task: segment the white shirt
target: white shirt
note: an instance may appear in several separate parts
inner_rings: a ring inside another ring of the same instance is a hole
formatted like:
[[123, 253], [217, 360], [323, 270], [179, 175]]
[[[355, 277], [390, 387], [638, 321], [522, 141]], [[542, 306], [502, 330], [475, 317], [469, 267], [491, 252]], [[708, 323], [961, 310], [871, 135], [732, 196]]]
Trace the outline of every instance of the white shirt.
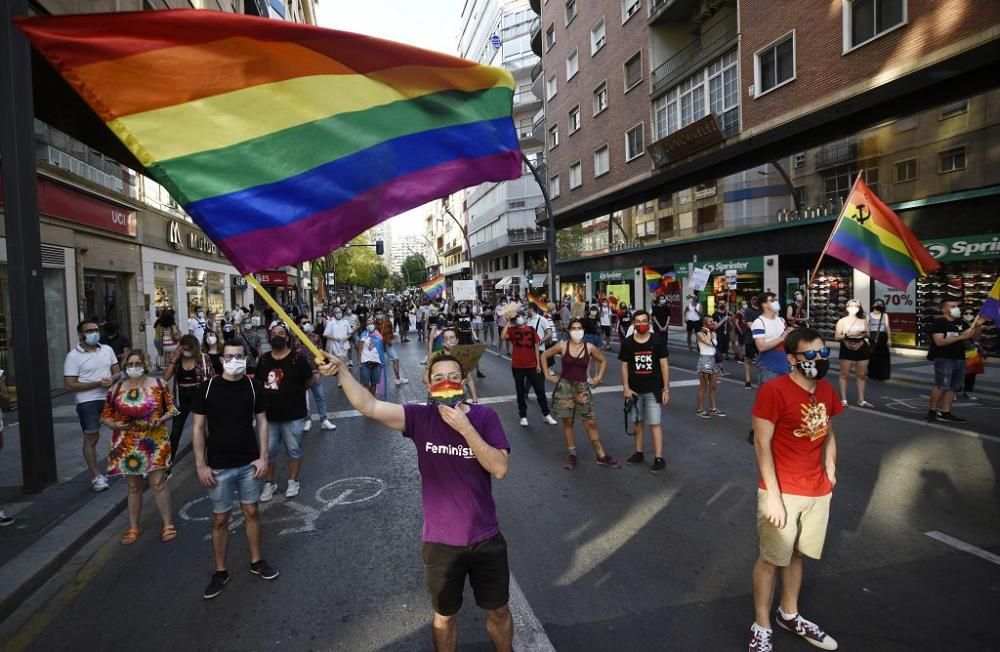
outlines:
[[327, 321], [323, 334], [325, 338], [330, 338], [328, 344], [328, 352], [342, 358], [348, 351], [350, 344], [346, 340], [350, 337], [352, 330], [349, 322], [345, 317], [339, 320], [333, 319]]
[[717, 334], [713, 333], [711, 335], [711, 345], [705, 345], [699, 337], [698, 341], [699, 355], [707, 355], [714, 356], [716, 352], [717, 338]]
[[698, 321], [702, 319], [701, 310], [701, 305], [688, 303], [686, 309], [685, 317], [687, 321]]
[[611, 312], [609, 307], [601, 306], [599, 316], [601, 326], [606, 326], [610, 327], [611, 323]]
[[244, 319], [244, 315], [243, 311], [239, 308], [235, 308], [230, 312], [230, 317], [233, 323], [242, 323], [243, 319]]
[[[112, 348], [106, 345], [100, 345], [96, 351], [85, 350], [82, 345], [78, 345], [67, 354], [64, 364], [64, 377], [76, 377], [80, 383], [92, 383], [107, 378], [112, 379], [111, 367], [119, 363]], [[105, 400], [108, 389], [103, 387], [99, 387], [77, 392], [75, 398], [76, 404], [92, 401]]]
[[361, 363], [372, 362], [381, 364], [381, 359], [378, 350], [370, 343], [371, 335], [365, 330], [360, 339], [366, 344], [362, 347], [361, 358]]
[[545, 350], [545, 345], [546, 331], [554, 328], [552, 322], [543, 316], [536, 316], [533, 326], [540, 340], [539, 348], [540, 352]]
[[188, 319], [188, 331], [196, 337], [199, 343], [203, 342], [204, 334], [206, 329], [207, 323], [205, 320], [193, 317]]

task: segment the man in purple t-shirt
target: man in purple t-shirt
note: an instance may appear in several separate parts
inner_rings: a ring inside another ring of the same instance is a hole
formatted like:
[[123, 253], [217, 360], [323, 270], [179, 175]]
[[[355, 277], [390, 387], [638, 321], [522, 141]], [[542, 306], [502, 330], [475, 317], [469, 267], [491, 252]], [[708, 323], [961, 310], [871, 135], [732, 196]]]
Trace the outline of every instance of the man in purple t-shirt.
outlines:
[[433, 635], [436, 650], [457, 650], [458, 632], [457, 614], [462, 605], [465, 580], [468, 575], [478, 607], [487, 610], [487, 632], [497, 651], [512, 651], [513, 624], [509, 606], [509, 572], [506, 543], [500, 531], [491, 489], [491, 478], [502, 479], [507, 473], [510, 446], [497, 413], [487, 406], [466, 404], [463, 381], [466, 372], [458, 360], [445, 354], [432, 359], [426, 378], [429, 390], [429, 403], [399, 405], [378, 400], [348, 373], [339, 374], [346, 364], [330, 355], [319, 370], [325, 375], [338, 375], [347, 399], [361, 414], [409, 437], [416, 446], [419, 470], [422, 478], [422, 497], [424, 516], [422, 556], [434, 610]]

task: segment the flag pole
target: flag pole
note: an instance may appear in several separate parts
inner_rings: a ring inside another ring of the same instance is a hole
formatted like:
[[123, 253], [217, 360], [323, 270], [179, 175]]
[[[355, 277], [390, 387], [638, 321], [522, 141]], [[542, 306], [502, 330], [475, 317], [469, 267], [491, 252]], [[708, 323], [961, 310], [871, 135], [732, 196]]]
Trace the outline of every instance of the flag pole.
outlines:
[[[815, 278], [823, 259], [832, 240], [846, 212], [849, 202], [845, 201], [839, 215], [819, 257], [810, 277], [807, 281], [811, 286], [811, 279]], [[860, 170], [848, 196], [848, 200], [853, 195], [858, 183], [862, 177], [862, 172]], [[807, 293], [809, 288], [807, 284]]]
[[325, 355], [307, 336], [283, 309], [277, 302], [260, 284], [252, 274], [247, 274], [245, 277], [248, 283], [264, 300], [271, 309], [273, 309], [278, 317], [288, 328], [307, 348], [318, 360], [325, 362]]

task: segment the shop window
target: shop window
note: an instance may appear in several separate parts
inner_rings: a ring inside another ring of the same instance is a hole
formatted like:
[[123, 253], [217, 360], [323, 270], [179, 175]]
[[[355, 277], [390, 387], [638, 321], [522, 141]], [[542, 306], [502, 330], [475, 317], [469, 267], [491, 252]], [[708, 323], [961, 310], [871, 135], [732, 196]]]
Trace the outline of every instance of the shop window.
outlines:
[[784, 84], [794, 80], [795, 70], [794, 30], [771, 45], [755, 54], [755, 97], [758, 97]]
[[966, 152], [965, 147], [959, 147], [944, 151], [939, 154], [939, 160], [940, 162], [939, 169], [941, 173], [945, 173], [962, 170], [966, 169]]
[[917, 179], [917, 160], [914, 158], [895, 163], [896, 183], [911, 181]]
[[866, 43], [906, 23], [907, 17], [907, 11], [906, 0], [843, 0], [844, 38], [844, 53]]
[[595, 178], [599, 177], [608, 172], [610, 168], [609, 153], [609, 147], [606, 145], [594, 151], [594, 174]]

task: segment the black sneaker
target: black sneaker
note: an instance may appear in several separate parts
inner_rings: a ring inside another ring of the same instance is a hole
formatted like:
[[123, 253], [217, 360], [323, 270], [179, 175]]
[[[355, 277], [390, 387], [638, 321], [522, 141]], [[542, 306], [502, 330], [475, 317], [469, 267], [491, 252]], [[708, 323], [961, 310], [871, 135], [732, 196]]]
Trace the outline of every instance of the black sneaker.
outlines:
[[745, 389], [749, 390], [752, 389], [752, 383], [748, 381], [746, 382], [745, 383]]
[[961, 417], [954, 415], [950, 412], [940, 412], [940, 410], [937, 414], [937, 419], [939, 420], [948, 421], [956, 423], [965, 423], [967, 420]]
[[660, 457], [656, 457], [652, 466], [650, 470], [651, 473], [656, 474], [663, 470], [665, 467], [665, 460]]
[[255, 574], [266, 580], [272, 580], [279, 576], [279, 571], [275, 568], [269, 565], [265, 560], [262, 559], [252, 563], [250, 569], [251, 573]]
[[748, 436], [748, 441], [752, 446], [754, 443], [754, 430], [750, 429]]
[[937, 420], [938, 419], [938, 415], [937, 411], [933, 410], [928, 410], [928, 412], [926, 416], [926, 420], [929, 422], [933, 422]]
[[223, 590], [226, 584], [230, 581], [230, 577], [227, 571], [216, 571], [212, 576], [209, 584], [203, 593], [203, 598], [207, 600], [218, 596]]
[[484, 378], [487, 376], [481, 372], [477, 370], [477, 378]]
[[626, 461], [626, 465], [634, 465], [642, 463], [644, 460], [644, 453], [637, 451], [630, 456]]

